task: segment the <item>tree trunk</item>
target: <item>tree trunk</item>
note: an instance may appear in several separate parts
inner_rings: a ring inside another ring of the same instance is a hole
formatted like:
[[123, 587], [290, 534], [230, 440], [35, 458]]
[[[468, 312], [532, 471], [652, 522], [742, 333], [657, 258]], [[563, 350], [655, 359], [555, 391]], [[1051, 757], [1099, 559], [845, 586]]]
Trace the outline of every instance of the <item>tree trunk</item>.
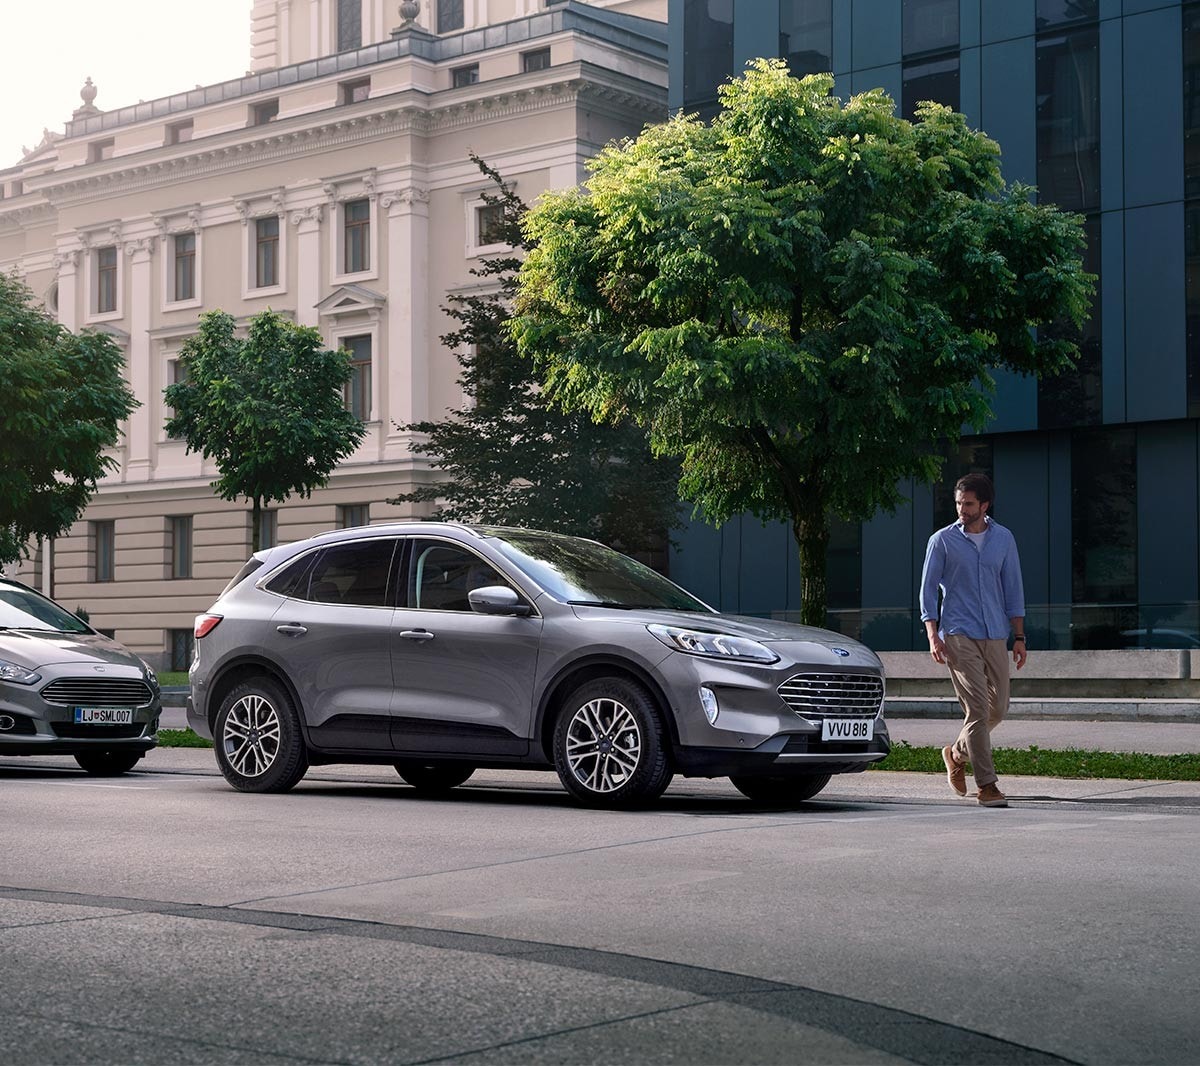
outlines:
[[261, 544], [261, 524], [262, 502], [259, 497], [252, 498], [252, 533], [251, 542], [252, 554], [256, 553], [260, 550]]
[[829, 532], [824, 508], [808, 508], [804, 512], [793, 515], [793, 531], [798, 547], [801, 582], [801, 620], [803, 624], [820, 627], [826, 626], [827, 590], [826, 569]]

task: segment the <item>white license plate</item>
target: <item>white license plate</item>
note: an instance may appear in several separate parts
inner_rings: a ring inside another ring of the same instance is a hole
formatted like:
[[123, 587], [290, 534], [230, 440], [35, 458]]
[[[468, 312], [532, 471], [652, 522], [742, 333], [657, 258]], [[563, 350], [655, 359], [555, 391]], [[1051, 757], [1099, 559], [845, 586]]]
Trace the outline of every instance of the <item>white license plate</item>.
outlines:
[[873, 727], [874, 719], [868, 718], [824, 718], [822, 728], [822, 741], [863, 742], [869, 742], [873, 737]]
[[133, 724], [133, 709], [126, 707], [78, 707], [74, 707], [74, 722], [84, 724], [114, 725]]

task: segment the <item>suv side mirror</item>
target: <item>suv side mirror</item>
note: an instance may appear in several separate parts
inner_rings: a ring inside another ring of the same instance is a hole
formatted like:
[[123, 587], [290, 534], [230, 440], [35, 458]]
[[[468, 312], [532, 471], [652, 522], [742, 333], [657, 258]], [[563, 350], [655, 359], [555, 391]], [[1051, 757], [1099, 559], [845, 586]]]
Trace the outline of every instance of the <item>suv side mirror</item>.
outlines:
[[514, 590], [506, 586], [485, 586], [469, 591], [468, 598], [472, 610], [478, 613], [494, 615], [527, 616], [532, 612], [528, 604], [521, 602], [520, 598]]

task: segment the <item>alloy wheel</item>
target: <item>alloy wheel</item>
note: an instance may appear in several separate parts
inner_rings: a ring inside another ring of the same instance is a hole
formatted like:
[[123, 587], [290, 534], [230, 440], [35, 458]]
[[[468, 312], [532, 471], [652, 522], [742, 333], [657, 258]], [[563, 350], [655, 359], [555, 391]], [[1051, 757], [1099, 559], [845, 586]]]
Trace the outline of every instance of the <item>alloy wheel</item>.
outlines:
[[598, 698], [586, 702], [576, 710], [567, 727], [566, 755], [571, 774], [589, 791], [601, 794], [613, 792], [626, 784], [638, 768], [642, 753], [642, 735], [635, 716], [623, 703], [611, 698]]
[[222, 734], [223, 749], [226, 759], [233, 770], [247, 778], [257, 777], [266, 772], [274, 763], [279, 753], [282, 727], [279, 715], [274, 706], [261, 695], [252, 692], [242, 697], [230, 709], [226, 717]]

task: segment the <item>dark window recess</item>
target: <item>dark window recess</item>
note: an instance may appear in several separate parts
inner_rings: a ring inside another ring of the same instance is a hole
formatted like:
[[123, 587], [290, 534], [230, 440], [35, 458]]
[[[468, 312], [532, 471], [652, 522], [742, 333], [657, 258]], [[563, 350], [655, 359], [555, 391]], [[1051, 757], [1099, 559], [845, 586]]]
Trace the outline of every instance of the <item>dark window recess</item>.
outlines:
[[959, 59], [957, 55], [904, 64], [903, 69], [902, 94], [902, 116], [910, 121], [915, 118], [917, 103], [932, 101], [946, 106], [955, 111], [960, 110], [960, 68]]
[[278, 513], [274, 510], [261, 510], [259, 517], [259, 549], [264, 550], [275, 546], [278, 542]]
[[350, 355], [352, 377], [345, 387], [344, 396], [346, 407], [355, 417], [363, 421], [369, 420], [371, 412], [371, 394], [372, 338], [369, 334], [342, 338], [341, 345]]
[[522, 53], [522, 68], [524, 72], [534, 72], [549, 69], [551, 65], [551, 49], [544, 48]]
[[193, 120], [188, 120], [168, 126], [167, 135], [167, 144], [178, 144], [188, 142], [193, 139], [194, 129], [194, 124]]
[[944, 50], [957, 49], [959, 45], [959, 0], [902, 0], [902, 36], [904, 57]]
[[369, 504], [361, 504], [359, 505], [343, 505], [338, 507], [337, 516], [337, 528], [349, 528], [369, 525]]
[[780, 0], [780, 55], [785, 59], [792, 74], [797, 77], [831, 71], [832, 33], [832, 0]]
[[969, 473], [983, 473], [991, 479], [994, 475], [994, 448], [992, 439], [987, 437], [968, 437], [955, 444], [943, 441], [939, 450], [943, 462], [940, 476], [933, 486], [933, 526], [935, 530], [956, 522], [958, 517], [954, 497], [954, 487], [959, 478]]
[[97, 162], [107, 160], [113, 157], [115, 150], [115, 143], [113, 139], [108, 139], [100, 140], [90, 143], [88, 149], [88, 156], [89, 162]]
[[371, 81], [369, 77], [352, 81], [341, 83], [339, 87], [339, 103], [345, 105], [360, 102], [369, 99], [371, 87]]
[[[176, 358], [168, 361], [167, 368], [168, 384], [175, 384], [185, 382], [190, 378], [187, 363], [181, 358]], [[173, 408], [166, 407], [166, 419], [173, 417], [175, 412]], [[168, 434], [168, 439], [182, 439], [181, 437]]]
[[115, 522], [111, 520], [94, 522], [92, 526], [93, 530], [94, 568], [93, 580], [97, 582], [110, 582], [114, 580], [115, 572]]
[[389, 538], [376, 538], [353, 543], [328, 547], [319, 552], [311, 573], [306, 598], [314, 602], [339, 604], [351, 606], [387, 606], [390, 602], [388, 592], [391, 561], [397, 541]]
[[[1066, 428], [1100, 424], [1102, 420], [1102, 372], [1100, 280], [1090, 315], [1080, 330], [1069, 323], [1056, 323], [1041, 330], [1039, 335], [1072, 340], [1078, 347], [1079, 355], [1075, 367], [1057, 376], [1041, 378], [1038, 383], [1038, 426], [1043, 429]], [[1099, 275], [1101, 262], [1100, 235], [1100, 220], [1097, 215], [1085, 219], [1086, 248], [1084, 254], [1084, 263], [1086, 271]]]
[[437, 33], [441, 34], [464, 29], [464, 7], [463, 0], [437, 0]]
[[118, 262], [117, 249], [113, 247], [99, 248], [96, 253], [97, 284], [95, 305], [97, 313], [107, 313], [115, 311], [117, 302], [116, 295]]
[[1069, 210], [1082, 211], [1100, 208], [1100, 144], [1099, 31], [1094, 27], [1038, 38], [1036, 53], [1037, 111], [1037, 180], [1039, 201], [1055, 203]]
[[362, 0], [338, 0], [337, 7], [337, 48], [339, 52], [357, 49], [362, 46]]
[[[1136, 434], [1133, 427], [1109, 427], [1074, 432], [1071, 444], [1072, 561], [1072, 599], [1075, 604], [1137, 603], [1137, 542]], [[1119, 647], [1114, 634], [1112, 641], [1103, 645], [1089, 642], [1090, 646]]]
[[275, 120], [279, 113], [279, 103], [278, 98], [252, 105], [251, 112], [251, 124], [255, 126], [263, 125]]
[[278, 261], [279, 249], [279, 216], [270, 217], [257, 219], [255, 223], [255, 287], [260, 288], [274, 286], [279, 283]]
[[717, 87], [734, 75], [733, 43], [734, 17], [734, 0], [684, 0], [683, 37], [683, 101], [685, 110], [698, 113], [702, 119], [710, 119], [718, 110]]
[[348, 273], [356, 273], [370, 270], [370, 204], [367, 199], [346, 202], [343, 206], [344, 250], [343, 272]]
[[194, 634], [192, 629], [172, 629], [170, 633], [170, 644], [171, 672], [184, 672], [189, 670], [194, 648]]
[[477, 231], [477, 246], [485, 246], [505, 242], [505, 219], [504, 208], [502, 204], [487, 204], [476, 209]]
[[174, 283], [173, 300], [178, 301], [193, 300], [195, 296], [196, 233], [186, 233], [173, 236], [174, 256]]
[[452, 86], [456, 88], [469, 86], [478, 83], [479, 79], [479, 64], [471, 64], [471, 65], [455, 68], [452, 72]]
[[170, 533], [171, 579], [186, 579], [192, 577], [193, 523], [192, 516], [175, 516], [170, 519]]
[[1036, 0], [1036, 27], [1038, 31], [1055, 27], [1097, 20], [1099, 15], [1099, 0]]

